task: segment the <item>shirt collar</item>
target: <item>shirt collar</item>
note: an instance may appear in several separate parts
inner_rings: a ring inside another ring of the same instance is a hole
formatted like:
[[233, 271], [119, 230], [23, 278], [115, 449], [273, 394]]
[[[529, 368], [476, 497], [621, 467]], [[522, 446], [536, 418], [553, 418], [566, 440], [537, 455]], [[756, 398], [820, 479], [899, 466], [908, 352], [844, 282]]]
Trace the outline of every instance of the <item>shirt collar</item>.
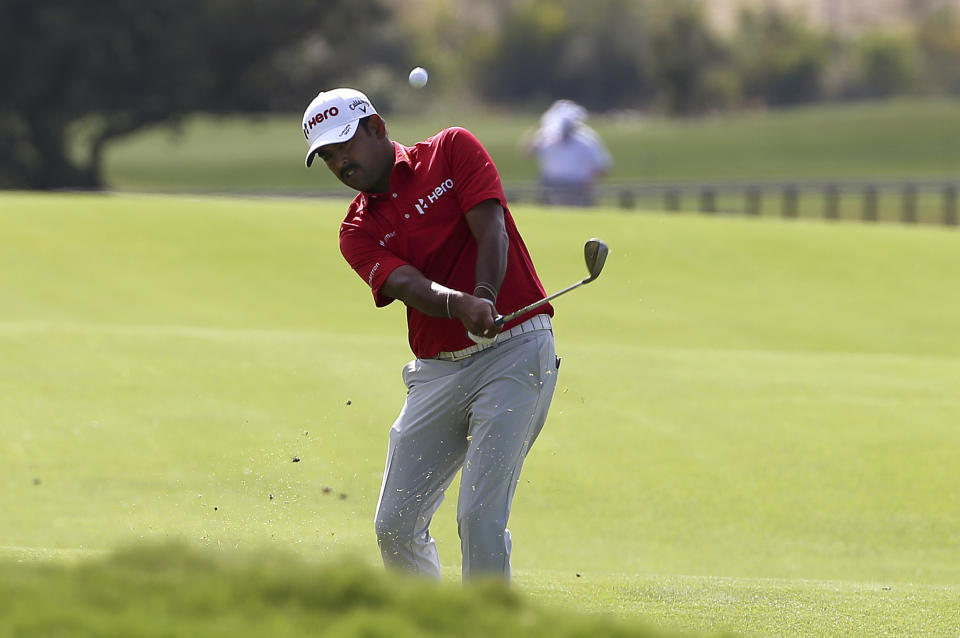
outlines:
[[[393, 143], [395, 151], [395, 158], [394, 169], [404, 164], [412, 171], [413, 167], [413, 162], [408, 149], [404, 146], [394, 140]], [[392, 184], [394, 179], [395, 173], [391, 173], [391, 188], [387, 192], [373, 193], [367, 194], [369, 198], [378, 199], [388, 198], [392, 190]]]

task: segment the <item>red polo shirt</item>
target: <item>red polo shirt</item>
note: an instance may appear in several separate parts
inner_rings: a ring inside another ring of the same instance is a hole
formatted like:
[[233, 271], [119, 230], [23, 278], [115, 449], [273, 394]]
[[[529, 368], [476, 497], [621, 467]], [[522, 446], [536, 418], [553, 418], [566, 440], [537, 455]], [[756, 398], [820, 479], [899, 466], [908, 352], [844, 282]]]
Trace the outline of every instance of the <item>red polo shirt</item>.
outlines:
[[[470, 293], [474, 290], [477, 246], [464, 215], [483, 200], [496, 199], [503, 208], [509, 244], [506, 274], [497, 299], [497, 308], [502, 313], [511, 312], [546, 296], [531, 259], [509, 211], [498, 172], [491, 158], [475, 136], [465, 129], [454, 127], [442, 131], [425, 141], [408, 148], [394, 141], [396, 157], [388, 192], [373, 194], [361, 193], [354, 199], [340, 228], [340, 248], [348, 263], [371, 288], [377, 307], [386, 306], [394, 300], [380, 292], [391, 271], [402, 265], [410, 264], [429, 279], [450, 288]], [[407, 315], [410, 347], [418, 358], [429, 358], [442, 351], [455, 351], [473, 345], [459, 320], [430, 316], [408, 306]], [[554, 313], [549, 304], [515, 319], [504, 327], [509, 328], [538, 313]]]

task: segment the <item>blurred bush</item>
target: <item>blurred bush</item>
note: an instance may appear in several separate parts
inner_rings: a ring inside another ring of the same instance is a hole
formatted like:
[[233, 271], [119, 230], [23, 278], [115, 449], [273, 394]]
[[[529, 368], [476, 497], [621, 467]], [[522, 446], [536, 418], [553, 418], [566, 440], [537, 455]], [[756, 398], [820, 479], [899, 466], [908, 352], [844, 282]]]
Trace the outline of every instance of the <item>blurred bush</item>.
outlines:
[[[798, 105], [822, 101], [914, 95], [960, 94], [960, 21], [952, 11], [911, 11], [911, 19], [890, 27], [835, 32], [814, 26], [797, 15], [773, 5], [741, 10], [732, 32], [722, 34], [704, 17], [704, 3], [693, 0], [596, 0], [588, 4], [574, 0], [515, 0], [501, 3], [496, 21], [462, 32], [459, 73], [475, 79], [474, 88], [482, 101], [537, 108], [561, 96], [575, 100], [592, 109], [655, 109], [675, 115], [693, 115], [727, 108]], [[429, 16], [421, 15], [421, 29], [428, 30]], [[408, 0], [407, 7], [421, 4]]]
[[479, 35], [484, 44], [474, 49], [475, 58], [469, 61], [481, 97], [486, 100], [518, 105], [550, 102], [559, 97], [569, 97], [593, 109], [607, 109], [650, 100], [653, 96], [655, 79], [648, 52], [651, 45], [648, 29], [638, 28], [648, 24], [648, 7], [646, 3], [626, 0], [599, 0], [589, 3], [548, 0], [525, 0], [515, 4], [512, 11], [503, 15], [498, 29]]
[[829, 63], [830, 51], [826, 35], [812, 32], [800, 21], [781, 11], [771, 8], [759, 11], [742, 11], [739, 17], [738, 29], [728, 40], [735, 75], [740, 78], [742, 89], [741, 100], [749, 103], [775, 106], [799, 104], [814, 101], [822, 97], [824, 72]]
[[858, 60], [858, 77], [851, 82], [855, 91], [864, 97], [879, 98], [910, 94], [919, 86], [921, 63], [918, 48], [914, 46], [913, 36], [909, 33], [872, 33], [867, 35], [858, 42], [856, 53]]
[[922, 91], [928, 94], [960, 95], [960, 17], [956, 13], [944, 10], [933, 14], [922, 20], [916, 29], [915, 38], [920, 60], [923, 86]]

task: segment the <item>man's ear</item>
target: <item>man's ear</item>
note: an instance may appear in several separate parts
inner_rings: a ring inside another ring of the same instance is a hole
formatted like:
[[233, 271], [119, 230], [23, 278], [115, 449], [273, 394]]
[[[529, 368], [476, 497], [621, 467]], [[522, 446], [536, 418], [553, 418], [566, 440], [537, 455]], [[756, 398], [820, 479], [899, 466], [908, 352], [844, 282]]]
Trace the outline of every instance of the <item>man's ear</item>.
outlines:
[[387, 135], [386, 125], [384, 120], [377, 114], [372, 114], [368, 120], [369, 124], [370, 133], [379, 139], [384, 139]]

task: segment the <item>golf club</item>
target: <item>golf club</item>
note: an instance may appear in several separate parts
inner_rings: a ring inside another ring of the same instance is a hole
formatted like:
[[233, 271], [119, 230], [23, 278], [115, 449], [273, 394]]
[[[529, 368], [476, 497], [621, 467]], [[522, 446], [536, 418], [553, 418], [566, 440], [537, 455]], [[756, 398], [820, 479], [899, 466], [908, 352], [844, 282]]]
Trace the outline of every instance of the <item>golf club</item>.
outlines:
[[[507, 315], [501, 315], [495, 318], [495, 325], [500, 326], [572, 290], [594, 280], [600, 275], [606, 260], [609, 250], [605, 242], [596, 238], [591, 238], [584, 244], [584, 256], [589, 276], [555, 293], [528, 305]], [[478, 344], [487, 344], [495, 341], [497, 337], [485, 337], [472, 334], [468, 330], [467, 334], [471, 340]]]
[[560, 296], [575, 289], [580, 286], [594, 281], [600, 274], [602, 270], [609, 251], [607, 244], [600, 239], [592, 238], [584, 244], [584, 256], [589, 276], [570, 286], [507, 315], [498, 316], [495, 320], [495, 324], [499, 326]]

